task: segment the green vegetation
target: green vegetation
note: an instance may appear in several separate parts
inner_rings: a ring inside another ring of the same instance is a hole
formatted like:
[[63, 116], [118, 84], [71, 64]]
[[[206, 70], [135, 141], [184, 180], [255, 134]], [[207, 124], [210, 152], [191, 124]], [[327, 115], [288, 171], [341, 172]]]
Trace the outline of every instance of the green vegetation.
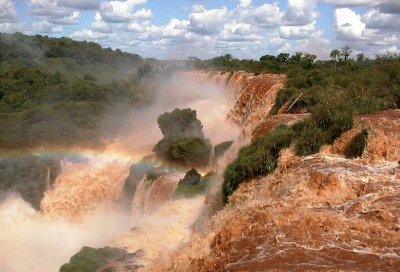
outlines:
[[270, 173], [276, 168], [280, 150], [289, 147], [294, 136], [292, 129], [286, 126], [278, 126], [273, 132], [268, 135], [258, 139], [252, 144], [241, 149], [236, 159], [230, 164], [229, 164], [224, 173], [224, 177], [223, 192], [225, 201], [227, 201], [229, 196], [236, 190], [241, 182], [247, 179]]
[[313, 154], [319, 152], [323, 144], [323, 138], [324, 138], [322, 129], [317, 126], [315, 122], [311, 119], [299, 123], [304, 126], [300, 129], [297, 138], [296, 136], [295, 146], [296, 154], [300, 156], [304, 156]]
[[211, 145], [208, 139], [205, 139], [202, 130], [201, 122], [197, 118], [196, 111], [189, 109], [176, 109], [169, 113], [165, 113], [159, 117], [157, 121], [164, 136], [163, 139], [156, 144], [153, 149], [158, 158], [170, 163], [182, 166], [189, 167], [203, 166], [208, 164], [211, 151]]
[[[277, 56], [266, 55], [257, 60], [239, 60], [227, 55], [204, 61], [194, 58], [189, 59], [188, 63], [197, 68], [231, 71], [244, 70], [256, 73], [271, 72], [285, 73], [288, 78], [285, 88], [279, 92], [271, 113], [273, 115], [279, 112], [298, 113], [311, 113], [309, 117], [289, 128], [285, 127], [276, 128], [272, 133], [241, 149], [236, 160], [225, 169], [223, 190], [225, 201], [236, 190], [240, 183], [247, 179], [270, 173], [275, 169], [280, 150], [293, 143], [297, 155], [302, 156], [317, 153], [324, 144], [332, 144], [344, 132], [352, 128], [354, 115], [367, 114], [386, 109], [400, 108], [400, 55], [392, 53], [378, 56], [373, 60], [365, 58], [364, 54], [358, 54], [355, 60], [351, 59], [352, 49], [346, 46], [339, 50], [332, 50], [330, 62], [317, 60], [315, 56], [298, 52], [292, 55], [282, 53]], [[363, 131], [351, 144], [348, 149], [348, 157], [360, 156], [365, 147], [367, 134]]]
[[32, 148], [45, 145], [68, 146], [75, 145], [98, 146], [105, 140], [100, 131], [107, 131], [107, 137], [112, 137], [119, 129], [122, 122], [105, 122], [107, 115], [116, 115], [134, 107], [138, 108], [147, 104], [152, 100], [152, 93], [148, 82], [152, 73], [152, 67], [138, 56], [121, 52], [120, 50], [102, 49], [98, 44], [83, 42], [78, 42], [65, 38], [56, 39], [40, 36], [26, 36], [19, 33], [13, 34], [0, 34], [1, 59], [0, 66], [0, 126], [2, 130], [0, 137], [0, 149], [5, 150]]
[[60, 268], [60, 272], [74, 272], [78, 271], [81, 272], [94, 272], [99, 271], [99, 269], [103, 268], [113, 261], [123, 261], [135, 257], [136, 253], [130, 254], [125, 250], [114, 248], [106, 247], [98, 249], [87, 247], [83, 247], [78, 253], [71, 257], [70, 262], [64, 265]]
[[210, 155], [211, 146], [208, 142], [200, 138], [183, 138], [175, 141], [171, 143], [170, 148], [170, 157], [173, 161], [177, 162], [182, 165], [193, 166], [200, 166], [208, 164]]
[[354, 158], [361, 157], [367, 145], [368, 138], [368, 134], [369, 134], [367, 129], [363, 129], [362, 131], [355, 136], [353, 138], [349, 144], [346, 148], [345, 152], [345, 156], [348, 158]]
[[139, 55], [135, 54], [124, 53], [120, 50], [113, 50], [110, 48], [103, 49], [100, 45], [92, 42], [81, 42], [72, 40], [68, 38], [51, 38], [39, 35], [29, 36], [18, 33], [12, 34], [0, 33], [0, 46], [1, 50], [0, 59], [0, 66], [1, 70], [8, 66], [17, 66], [28, 67], [42, 71], [46, 73], [58, 73], [69, 78], [79, 78], [86, 74], [90, 75], [103, 83], [111, 82], [114, 80], [121, 80], [126, 78], [139, 71], [139, 69], [145, 62]]
[[239, 60], [230, 55], [226, 55], [207, 60], [202, 60], [192, 57], [187, 60], [187, 67], [193, 67], [197, 69], [205, 69], [229, 71], [238, 71], [243, 70], [257, 73], [285, 73], [288, 78], [285, 88], [279, 92], [271, 114], [276, 114], [282, 107], [284, 111], [300, 96], [298, 100], [288, 112], [292, 113], [311, 112], [314, 107], [333, 93], [341, 97], [341, 100], [351, 102], [351, 109], [354, 115], [367, 114], [380, 110], [400, 107], [400, 54], [390, 53], [378, 56], [373, 60], [366, 58], [363, 54], [358, 54], [355, 60], [351, 59], [352, 49], [346, 46], [339, 50], [331, 50], [331, 60], [327, 61], [317, 60], [315, 56], [298, 52], [292, 55], [282, 53], [277, 56], [265, 55], [258, 60]]
[[216, 174], [212, 172], [209, 173], [203, 177], [202, 176], [200, 180], [198, 183], [192, 184], [185, 182], [180, 182], [174, 196], [175, 199], [182, 198], [190, 198], [198, 196], [204, 194], [212, 181], [214, 177], [215, 178]]
[[215, 146], [214, 149], [214, 153], [216, 158], [219, 158], [223, 156], [228, 149], [232, 146], [233, 142], [234, 141], [228, 141], [221, 143]]

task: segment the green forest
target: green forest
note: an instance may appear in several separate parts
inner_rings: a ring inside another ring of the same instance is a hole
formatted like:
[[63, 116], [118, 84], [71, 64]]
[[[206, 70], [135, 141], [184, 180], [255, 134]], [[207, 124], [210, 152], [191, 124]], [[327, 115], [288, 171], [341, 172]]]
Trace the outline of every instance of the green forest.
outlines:
[[[299, 52], [293, 54], [281, 53], [276, 56], [264, 55], [258, 60], [237, 59], [228, 54], [207, 60], [191, 57], [184, 61], [158, 61], [154, 59], [144, 59], [138, 55], [102, 47], [94, 42], [80, 42], [65, 38], [51, 38], [39, 35], [31, 36], [16, 34], [0, 34], [0, 126], [2, 130], [0, 137], [0, 150], [12, 150], [24, 148], [32, 148], [43, 145], [68, 146], [80, 145], [93, 146], [101, 145], [103, 135], [99, 131], [107, 131], [110, 137], [117, 132], [120, 125], [118, 121], [103, 123], [105, 114], [123, 112], [128, 108], [145, 106], [152, 102], [155, 87], [153, 80], [177, 69], [196, 69], [228, 71], [232, 72], [241, 70], [256, 73], [285, 73], [288, 77], [287, 83], [284, 89], [280, 91], [271, 114], [276, 114], [282, 108], [287, 108], [288, 113], [311, 112], [316, 116], [323, 116], [323, 111], [341, 112], [328, 120], [320, 120], [316, 117], [305, 126], [311, 128], [309, 134], [324, 134], [326, 143], [332, 142], [339, 132], [348, 128], [351, 124], [344, 120], [339, 129], [332, 127], [336, 119], [345, 119], [344, 115], [366, 114], [385, 109], [398, 108], [400, 104], [400, 56], [396, 54], [384, 54], [368, 60], [363, 54], [354, 55], [351, 48], [346, 46], [339, 50], [332, 50], [330, 60], [318, 60], [315, 55]], [[305, 154], [311, 151], [303, 150], [298, 154]], [[308, 141], [304, 134], [304, 144]], [[296, 100], [295, 104], [289, 107]]]
[[131, 107], [138, 107], [146, 105], [151, 99], [151, 90], [149, 84], [155, 65], [149, 63], [138, 55], [126, 53], [108, 48], [104, 49], [97, 44], [90, 42], [79, 42], [66, 38], [51, 38], [39, 35], [31, 36], [17, 34], [0, 34], [1, 61], [0, 70], [0, 126], [2, 130], [0, 137], [0, 150], [11, 150], [25, 148], [32, 148], [43, 145], [70, 146], [84, 144], [90, 146], [99, 146], [102, 140], [100, 130], [106, 130], [111, 137], [118, 128], [118, 122], [113, 122], [109, 124], [102, 122], [106, 113], [117, 113]]

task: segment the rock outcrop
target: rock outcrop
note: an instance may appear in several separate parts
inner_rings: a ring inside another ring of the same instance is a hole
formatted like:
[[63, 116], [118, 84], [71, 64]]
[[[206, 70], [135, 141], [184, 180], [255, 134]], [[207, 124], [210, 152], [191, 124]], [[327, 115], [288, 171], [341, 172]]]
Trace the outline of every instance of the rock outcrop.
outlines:
[[228, 116], [228, 118], [241, 127], [249, 136], [254, 128], [267, 118], [274, 104], [277, 93], [284, 85], [286, 81], [286, 75], [274, 74], [255, 74], [247, 72], [220, 72], [214, 71], [210, 72], [200, 71], [195, 71], [191, 72], [183, 72], [179, 74], [180, 76], [209, 84], [212, 83], [224, 89], [234, 97], [235, 102]]
[[30, 203], [35, 209], [39, 210], [41, 201], [44, 197], [44, 193], [52, 187], [56, 178], [60, 174], [61, 168], [60, 159], [55, 157], [51, 157], [32, 155], [27, 155], [23, 156], [17, 156], [9, 158], [0, 158], [0, 192], [15, 192], [20, 194], [24, 200]]
[[[383, 162], [365, 165], [362, 160], [350, 160], [340, 157], [321, 154], [314, 156], [300, 158], [293, 155], [290, 150], [285, 150], [277, 170], [273, 175], [250, 181], [242, 185], [232, 197], [228, 206], [212, 219], [211, 229], [190, 243], [187, 248], [177, 252], [167, 264], [176, 271], [363, 271], [396, 271], [400, 265], [400, 243], [399, 226], [400, 210], [399, 206], [400, 190], [400, 168], [397, 162]], [[198, 252], [199, 243], [205, 248]], [[162, 268], [155, 271], [169, 271]]]

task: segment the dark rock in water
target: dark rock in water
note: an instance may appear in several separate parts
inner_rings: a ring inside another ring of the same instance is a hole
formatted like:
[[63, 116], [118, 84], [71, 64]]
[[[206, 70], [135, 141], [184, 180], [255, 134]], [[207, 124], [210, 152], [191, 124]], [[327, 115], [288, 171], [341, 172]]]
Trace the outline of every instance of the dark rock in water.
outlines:
[[40, 209], [40, 203], [43, 198], [46, 191], [50, 189], [61, 170], [60, 159], [55, 157], [49, 157], [33, 155], [25, 155], [27, 156], [22, 156], [10, 158], [0, 158], [0, 192], [16, 192], [20, 194], [24, 200], [32, 204], [35, 209]]
[[130, 173], [125, 182], [123, 189], [123, 206], [130, 210], [131, 207], [133, 198], [136, 191], [138, 185], [140, 181], [144, 178], [146, 174], [152, 167], [151, 165], [144, 163], [139, 163], [135, 165], [132, 165], [130, 169]]
[[212, 147], [209, 139], [206, 139], [202, 130], [203, 127], [201, 123], [197, 118], [197, 114], [195, 110], [188, 109], [176, 109], [171, 112], [166, 112], [158, 117], [157, 122], [164, 137], [154, 146], [153, 150], [158, 159], [173, 166], [194, 167], [206, 166], [209, 162]]
[[189, 170], [185, 176], [179, 183], [174, 195], [174, 199], [185, 198], [189, 198], [198, 196], [202, 194], [205, 194], [207, 189], [214, 178], [215, 174], [211, 172], [203, 177], [194, 169]]
[[97, 249], [88, 247], [83, 247], [78, 253], [71, 257], [69, 263], [65, 264], [60, 268], [60, 272], [98, 272], [131, 271], [133, 272], [138, 270], [141, 266], [136, 263], [137, 259], [143, 257], [144, 253], [140, 250], [134, 253], [129, 253], [124, 249], [106, 247]]
[[201, 179], [201, 175], [193, 168], [187, 172], [185, 176], [179, 183], [183, 183], [191, 185], [195, 185], [199, 183]]

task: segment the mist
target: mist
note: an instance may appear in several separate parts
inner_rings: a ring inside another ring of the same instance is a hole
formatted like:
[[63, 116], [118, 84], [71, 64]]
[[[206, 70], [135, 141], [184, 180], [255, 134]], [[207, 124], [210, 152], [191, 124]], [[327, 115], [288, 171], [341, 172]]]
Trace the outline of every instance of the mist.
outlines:
[[59, 219], [46, 218], [44, 215], [34, 209], [19, 196], [15, 194], [11, 194], [4, 198], [0, 205], [0, 271], [15, 272], [29, 272], [34, 271], [51, 272], [58, 271], [61, 265], [69, 261], [70, 257], [79, 251], [83, 246], [98, 247], [103, 247], [114, 237], [118, 234], [129, 229], [130, 225], [129, 215], [117, 210], [99, 210], [94, 213], [86, 214], [80, 223], [74, 223]]
[[[239, 129], [227, 120], [227, 115], [234, 103], [234, 97], [221, 85], [210, 83], [180, 71], [166, 78], [154, 78], [152, 84], [153, 100], [145, 106], [132, 108], [118, 114], [110, 112], [105, 114], [104, 124], [114, 121], [120, 127], [118, 135], [89, 157], [85, 147], [74, 152], [79, 160], [70, 160], [66, 162], [52, 189], [46, 192], [41, 204], [41, 211], [36, 210], [16, 194], [9, 195], [0, 202], [0, 271], [15, 272], [41, 271], [46, 272], [55, 272], [84, 246], [97, 248], [109, 245], [127, 246], [133, 249], [146, 248], [151, 257], [155, 257], [160, 248], [177, 243], [190, 236], [190, 226], [203, 208], [203, 199], [173, 201], [164, 208], [152, 215], [147, 215], [142, 218], [132, 218], [132, 215], [118, 209], [117, 205], [101, 205], [108, 202], [117, 201], [122, 195], [123, 183], [129, 173], [129, 166], [152, 152], [153, 146], [163, 137], [156, 120], [161, 114], [172, 111], [176, 108], [190, 108], [197, 111], [197, 118], [202, 122], [204, 135], [215, 145], [224, 141], [237, 139], [240, 133]], [[129, 232], [132, 226], [143, 227], [147, 232], [138, 234]], [[115, 132], [104, 129], [99, 132], [108, 137]], [[152, 244], [154, 232], [160, 233], [157, 243]]]
[[197, 75], [183, 72], [177, 72], [168, 78], [155, 78], [153, 94], [154, 99], [151, 104], [145, 107], [132, 109], [124, 114], [112, 115], [108, 115], [107, 120], [115, 120], [122, 124], [119, 135], [112, 140], [108, 146], [108, 150], [118, 150], [125, 153], [128, 152], [145, 155], [151, 153], [152, 147], [162, 138], [162, 134], [157, 124], [157, 117], [166, 112], [170, 112], [177, 108], [181, 109], [190, 108], [197, 111], [197, 118], [202, 122], [205, 137], [210, 139], [213, 146], [224, 141], [236, 139], [240, 133], [240, 129], [234, 124], [227, 120], [227, 115], [234, 104], [234, 96], [228, 92], [223, 85], [210, 82], [200, 78], [196, 78]]

